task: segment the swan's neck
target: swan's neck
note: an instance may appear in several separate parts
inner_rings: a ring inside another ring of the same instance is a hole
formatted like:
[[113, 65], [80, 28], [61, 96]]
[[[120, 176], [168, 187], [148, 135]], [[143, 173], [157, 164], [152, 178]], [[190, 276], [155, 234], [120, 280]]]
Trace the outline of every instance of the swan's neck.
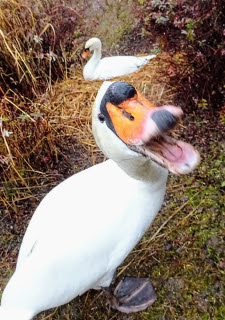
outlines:
[[95, 48], [94, 51], [94, 52], [90, 60], [91, 62], [92, 60], [92, 63], [98, 62], [101, 58], [102, 54], [101, 51], [101, 47], [97, 47], [99, 48]]
[[167, 169], [163, 168], [150, 160], [145, 158], [141, 156], [139, 156], [132, 159], [117, 161], [118, 166], [124, 171], [131, 177], [135, 179], [146, 183], [155, 184], [165, 184], [167, 180], [168, 173]]

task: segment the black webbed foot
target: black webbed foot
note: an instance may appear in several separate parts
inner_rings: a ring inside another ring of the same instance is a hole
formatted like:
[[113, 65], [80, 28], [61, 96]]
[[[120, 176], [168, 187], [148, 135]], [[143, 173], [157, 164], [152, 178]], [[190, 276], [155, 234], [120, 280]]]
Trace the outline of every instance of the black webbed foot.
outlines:
[[124, 277], [117, 286], [114, 291], [113, 295], [110, 295], [110, 303], [111, 307], [125, 313], [129, 313], [136, 312], [144, 310], [153, 304], [157, 298], [154, 290], [149, 279], [145, 278]]

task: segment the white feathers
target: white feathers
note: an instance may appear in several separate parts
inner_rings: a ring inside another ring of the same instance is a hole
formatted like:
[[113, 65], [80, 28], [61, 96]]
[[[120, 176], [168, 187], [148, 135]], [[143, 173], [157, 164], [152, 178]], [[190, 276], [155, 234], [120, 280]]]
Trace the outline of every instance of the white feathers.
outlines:
[[85, 48], [90, 50], [92, 52], [93, 50], [93, 55], [90, 59], [85, 66], [83, 70], [83, 75], [85, 80], [94, 80], [98, 79], [102, 80], [113, 79], [113, 78], [132, 73], [138, 70], [145, 65], [152, 59], [156, 56], [154, 55], [150, 55], [141, 57], [131, 56], [118, 56], [108, 57], [101, 59], [101, 41], [97, 38], [90, 38], [86, 43]]

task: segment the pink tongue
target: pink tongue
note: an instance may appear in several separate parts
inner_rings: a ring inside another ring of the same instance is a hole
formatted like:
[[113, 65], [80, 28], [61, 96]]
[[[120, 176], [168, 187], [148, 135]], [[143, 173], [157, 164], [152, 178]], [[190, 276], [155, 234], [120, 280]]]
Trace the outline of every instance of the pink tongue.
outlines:
[[177, 161], [181, 158], [183, 153], [181, 148], [177, 145], [173, 145], [165, 143], [162, 144], [163, 148], [162, 151], [164, 159], [165, 158], [169, 161], [173, 162]]

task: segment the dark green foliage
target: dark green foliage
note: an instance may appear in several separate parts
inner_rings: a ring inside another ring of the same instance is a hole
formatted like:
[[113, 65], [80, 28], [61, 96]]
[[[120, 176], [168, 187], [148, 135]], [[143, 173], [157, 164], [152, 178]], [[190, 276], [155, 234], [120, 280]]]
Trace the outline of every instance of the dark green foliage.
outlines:
[[157, 35], [159, 46], [165, 50], [185, 50], [189, 58], [189, 62], [193, 69], [192, 73], [187, 79], [182, 79], [183, 89], [183, 96], [188, 104], [194, 107], [200, 103], [204, 98], [209, 107], [220, 109], [224, 102], [224, 84], [225, 76], [224, 72], [225, 66], [225, 46], [224, 42], [225, 28], [224, 20], [225, 4], [224, 0], [202, 0], [196, 1], [176, 0], [172, 1], [162, 0], [143, 1], [139, 15], [145, 28], [145, 33], [155, 37]]

